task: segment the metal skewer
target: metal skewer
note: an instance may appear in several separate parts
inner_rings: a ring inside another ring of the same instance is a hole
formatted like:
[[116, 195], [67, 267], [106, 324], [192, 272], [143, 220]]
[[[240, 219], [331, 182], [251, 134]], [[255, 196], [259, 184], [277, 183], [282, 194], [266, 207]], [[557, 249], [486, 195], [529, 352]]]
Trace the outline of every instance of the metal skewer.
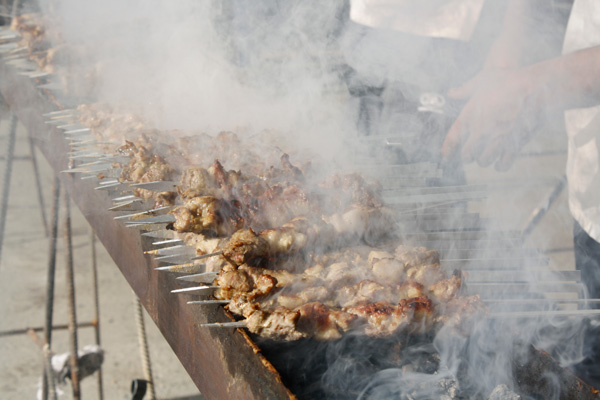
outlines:
[[218, 274], [217, 272], [203, 272], [205, 273], [200, 273], [191, 275], [187, 275], [178, 277], [175, 279], [186, 281], [201, 283], [211, 283], [217, 278]]
[[155, 268], [156, 271], [166, 271], [170, 272], [189, 273], [194, 273], [199, 271], [204, 268], [204, 264], [190, 263], [182, 264], [174, 265], [159, 267]]
[[151, 244], [154, 245], [173, 244], [176, 243], [183, 243], [183, 241], [184, 240], [176, 238], [178, 239], [170, 239], [154, 242]]
[[211, 293], [215, 290], [219, 289], [220, 287], [221, 286], [212, 285], [208, 286], [204, 285], [200, 286], [185, 288], [172, 290], [171, 293], [176, 293], [197, 292], [206, 292]]
[[245, 328], [246, 326], [246, 322], [244, 321], [234, 321], [236, 322], [213, 323], [201, 324], [202, 327], [213, 328], [217, 327], [218, 328]]
[[216, 251], [218, 252], [209, 253], [202, 255], [197, 256], [192, 258], [192, 260], [195, 260], [207, 258], [214, 256], [222, 255], [223, 253], [223, 251]]

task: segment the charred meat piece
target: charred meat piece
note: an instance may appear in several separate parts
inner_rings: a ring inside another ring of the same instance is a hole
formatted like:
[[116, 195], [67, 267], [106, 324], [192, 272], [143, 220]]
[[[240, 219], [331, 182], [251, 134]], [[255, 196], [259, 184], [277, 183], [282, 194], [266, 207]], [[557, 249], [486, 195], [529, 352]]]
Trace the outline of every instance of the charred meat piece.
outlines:
[[372, 303], [345, 308], [344, 311], [358, 316], [366, 321], [365, 333], [370, 336], [388, 336], [402, 329], [412, 332], [424, 332], [432, 328], [433, 320], [433, 308], [430, 300], [425, 297], [420, 297], [407, 300], [402, 300], [399, 304], [393, 305], [389, 303], [383, 302]]

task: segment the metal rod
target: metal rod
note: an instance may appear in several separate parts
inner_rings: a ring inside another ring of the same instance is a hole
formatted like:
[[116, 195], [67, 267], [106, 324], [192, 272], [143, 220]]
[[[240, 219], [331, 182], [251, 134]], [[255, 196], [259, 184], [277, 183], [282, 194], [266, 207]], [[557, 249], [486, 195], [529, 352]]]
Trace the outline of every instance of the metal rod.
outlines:
[[525, 227], [522, 233], [522, 240], [524, 241], [532, 232], [546, 214], [554, 202], [556, 201], [566, 185], [567, 181], [566, 176], [563, 176], [557, 183], [548, 197], [541, 206], [536, 208], [529, 217], [528, 222]]
[[1, 259], [5, 228], [9, 194], [13, 160], [15, 147], [16, 133], [17, 118], [12, 112], [11, 114], [10, 125], [5, 168], [1, 202], [0, 207], [0, 262]]
[[[95, 342], [99, 347], [101, 343], [100, 334], [100, 317], [99, 294], [98, 279], [96, 245], [96, 236], [94, 230], [90, 226], [90, 241], [91, 261], [93, 284], [94, 308], [94, 324]], [[103, 400], [103, 384], [102, 367], [100, 366], [97, 373], [98, 395], [99, 400]]]
[[171, 290], [171, 293], [180, 293], [193, 292], [197, 292], [210, 293], [220, 288], [220, 286], [214, 285], [201, 285], [203, 286], [198, 286]]
[[134, 294], [134, 303], [135, 313], [138, 331], [138, 337], [140, 348], [140, 353], [142, 361], [142, 366], [145, 379], [147, 380], [150, 391], [149, 396], [149, 400], [155, 400], [156, 398], [155, 387], [152, 372], [149, 350], [145, 328], [143, 311], [141, 303], [138, 297]]
[[[27, 161], [31, 160], [31, 156], [19, 156], [15, 155], [14, 157], [13, 155], [13, 160], [16, 161]], [[4, 156], [0, 156], [0, 161], [5, 161], [6, 159], [6, 157]]]
[[64, 200], [65, 204], [64, 229], [64, 234], [66, 249], [66, 276], [68, 300], [69, 324], [71, 372], [71, 377], [73, 396], [73, 400], [80, 400], [81, 396], [81, 391], [79, 379], [78, 352], [77, 324], [76, 315], [75, 283], [74, 280], [73, 255], [72, 238], [70, 208], [70, 199], [68, 193], [65, 192]]
[[[35, 327], [31, 328], [25, 328], [15, 329], [0, 331], [0, 337], [20, 335], [25, 334], [31, 331], [36, 332], [43, 332], [45, 329], [45, 327]], [[78, 328], [84, 328], [97, 326], [93, 320], [88, 322], [83, 322], [78, 324]], [[59, 330], [65, 330], [69, 328], [68, 324], [61, 324], [52, 326], [52, 331]]]
[[52, 353], [50, 349], [49, 344], [45, 343], [42, 350], [43, 352], [44, 364], [46, 373], [45, 376], [48, 384], [46, 396], [51, 400], [57, 400], [56, 387], [56, 382], [55, 378], [54, 371], [51, 364]]
[[29, 135], [28, 139], [31, 156], [31, 160], [34, 172], [34, 177], [35, 179], [38, 198], [43, 226], [47, 238], [49, 232], [47, 220], [45, 206], [41, 184], [39, 171], [35, 149], [32, 137]]
[[[44, 343], [51, 347], [54, 296], [56, 261], [57, 240], [58, 230], [58, 225], [60, 198], [60, 180], [55, 176], [53, 184], [52, 196], [53, 200], [51, 214], [51, 226], [49, 242], [48, 257], [47, 282], [45, 307], [46, 305], [45, 316], [45, 324], [43, 329], [44, 333]], [[42, 399], [46, 400], [48, 397], [48, 384], [46, 376], [47, 372], [44, 372], [42, 383]], [[46, 371], [45, 366], [43, 371]]]
[[546, 317], [556, 317], [560, 316], [565, 317], [585, 317], [600, 316], [600, 309], [590, 309], [586, 310], [555, 310], [531, 311], [509, 312], [498, 312], [489, 314], [487, 318], [534, 318], [538, 319]]

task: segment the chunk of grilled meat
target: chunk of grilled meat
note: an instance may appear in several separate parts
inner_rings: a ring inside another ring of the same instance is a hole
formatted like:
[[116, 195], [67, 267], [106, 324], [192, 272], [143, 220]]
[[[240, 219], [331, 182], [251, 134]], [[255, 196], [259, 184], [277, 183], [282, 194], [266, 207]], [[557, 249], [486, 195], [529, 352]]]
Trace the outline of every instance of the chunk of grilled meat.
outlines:
[[366, 322], [365, 333], [370, 336], [388, 336], [401, 330], [413, 333], [420, 333], [428, 331], [433, 327], [434, 317], [434, 310], [431, 301], [426, 297], [419, 297], [406, 300], [402, 300], [397, 304], [392, 304], [385, 302], [370, 303], [344, 308], [345, 312], [359, 316]]
[[202, 196], [187, 199], [184, 204], [173, 209], [169, 212], [174, 215], [176, 220], [173, 224], [173, 229], [179, 232], [188, 232], [199, 233], [212, 232], [217, 235], [222, 236], [227, 236], [244, 227], [244, 220], [238, 207], [233, 203], [210, 196]]
[[293, 310], [283, 307], [270, 311], [256, 309], [249, 313], [246, 320], [246, 326], [249, 331], [261, 336], [277, 340], [285, 340], [290, 341], [310, 337], [320, 340], [333, 340], [341, 338], [343, 333], [351, 328], [357, 316], [340, 310], [332, 309], [320, 303], [310, 303]]
[[[267, 229], [257, 233], [249, 227], [233, 234], [223, 249], [223, 256], [229, 261], [236, 265], [250, 262], [256, 259], [255, 264], [261, 264], [261, 260], [267, 262], [285, 256], [293, 256], [301, 253], [304, 257], [308, 256], [307, 249], [312, 250], [316, 254], [327, 252], [334, 248], [356, 243], [355, 240], [346, 241], [343, 236], [336, 232], [331, 225], [324, 223], [311, 223], [304, 217], [298, 217], [275, 229]], [[212, 217], [218, 213], [213, 209], [194, 211], [188, 204], [208, 197], [189, 199], [184, 206], [178, 207], [171, 212], [176, 218], [174, 229], [181, 232], [188, 231], [201, 233], [218, 224], [218, 219]], [[289, 264], [295, 272], [305, 269], [297, 265]], [[397, 274], [391, 270], [393, 266], [388, 265], [388, 274]], [[243, 218], [236, 214], [237, 220], [243, 225]], [[395, 262], [395, 266], [400, 266], [400, 272], [404, 263]], [[383, 271], [383, 262], [376, 269]], [[402, 274], [397, 277], [397, 281], [402, 278]], [[378, 273], [383, 276], [384, 272]]]
[[[123, 154], [130, 156], [128, 164], [124, 166], [121, 173], [120, 180], [141, 183], [146, 182], [163, 181], [171, 179], [174, 171], [166, 161], [161, 157], [148, 151], [143, 145], [137, 146], [132, 142], [126, 141], [126, 144], [120, 147], [119, 151]], [[152, 191], [140, 188], [135, 188], [133, 192], [135, 196], [145, 199], [154, 199], [155, 203], [154, 208], [171, 205], [175, 203], [176, 192], [160, 192]]]
[[234, 233], [223, 250], [223, 257], [237, 265], [241, 265], [247, 263], [256, 258], [261, 257], [268, 257], [270, 253], [270, 247], [268, 242], [262, 236], [258, 235], [251, 229], [243, 229]]
[[459, 332], [468, 332], [474, 321], [475, 321], [487, 314], [487, 308], [478, 295], [472, 295], [474, 296], [461, 297], [457, 297], [439, 305], [436, 321], [446, 327], [457, 330]]
[[[215, 294], [215, 298], [235, 300], [237, 309], [240, 301], [261, 301], [261, 307], [273, 309], [278, 306], [284, 306], [290, 308], [295, 308], [307, 303], [318, 301], [333, 307], [350, 307], [365, 303], [384, 302], [395, 304], [407, 299], [431, 295], [432, 291], [415, 282], [408, 281], [397, 284], [385, 284], [366, 279], [358, 281], [356, 275], [347, 280], [355, 281], [349, 285], [340, 285], [344, 280], [328, 280], [329, 274], [324, 274], [323, 278], [305, 274], [294, 274], [287, 271], [276, 271], [244, 265], [236, 269], [230, 268], [221, 272], [214, 283], [220, 287]], [[451, 300], [450, 294], [446, 297], [435, 298], [437, 302]], [[230, 304], [230, 310], [235, 313], [240, 313], [232, 309]], [[453, 297], [457, 295], [456, 291], [452, 293]]]
[[249, 331], [263, 337], [279, 340], [296, 340], [309, 336], [305, 333], [297, 330], [298, 321], [300, 318], [301, 312], [284, 309], [281, 310], [266, 312], [268, 311], [257, 310], [248, 316], [246, 320], [246, 326]]
[[263, 310], [256, 306], [246, 308], [246, 326], [250, 332], [266, 337], [278, 340], [296, 340], [309, 337], [319, 340], [335, 340], [341, 338], [344, 332], [354, 329], [361, 329], [366, 335], [377, 337], [389, 336], [399, 332], [422, 333], [432, 328], [434, 315], [431, 303], [426, 297], [402, 300], [399, 304], [391, 304], [382, 302], [366, 304], [342, 309], [329, 307], [319, 302], [308, 303], [293, 309], [278, 307], [273, 310]]

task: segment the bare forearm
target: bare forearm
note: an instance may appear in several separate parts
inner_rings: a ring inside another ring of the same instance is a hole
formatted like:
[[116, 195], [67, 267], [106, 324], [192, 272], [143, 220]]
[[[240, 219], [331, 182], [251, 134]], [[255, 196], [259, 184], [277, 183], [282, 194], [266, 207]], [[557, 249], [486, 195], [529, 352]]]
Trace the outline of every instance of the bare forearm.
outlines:
[[557, 0], [560, 7], [555, 8], [549, 0], [507, 0], [506, 8], [501, 31], [491, 48], [485, 64], [484, 69], [512, 69], [531, 64], [560, 55], [565, 32], [572, 4], [569, 0]]
[[524, 85], [531, 90], [532, 100], [556, 109], [568, 109], [596, 105], [600, 103], [600, 46], [596, 46], [535, 64], [524, 68], [522, 77]]

